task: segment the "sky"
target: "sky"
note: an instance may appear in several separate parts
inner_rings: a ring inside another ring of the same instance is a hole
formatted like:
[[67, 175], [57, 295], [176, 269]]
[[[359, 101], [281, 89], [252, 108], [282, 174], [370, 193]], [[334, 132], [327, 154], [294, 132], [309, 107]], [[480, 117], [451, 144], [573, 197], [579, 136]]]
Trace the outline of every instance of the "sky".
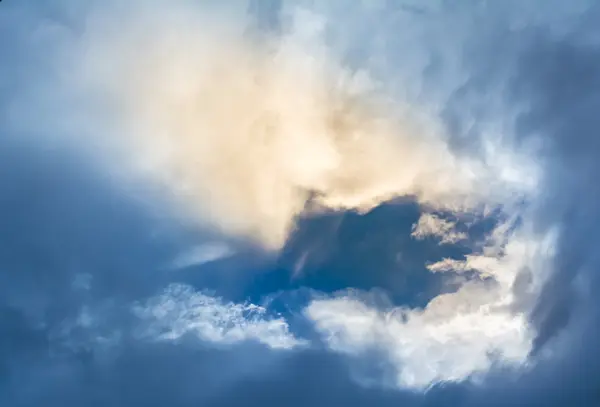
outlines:
[[596, 179], [600, 169], [600, 116], [600, 5], [592, 0], [456, 0], [342, 1], [274, 0], [228, 1], [6, 0], [0, 3], [0, 406], [392, 406], [600, 406], [600, 305], [596, 229], [600, 224], [600, 192]]

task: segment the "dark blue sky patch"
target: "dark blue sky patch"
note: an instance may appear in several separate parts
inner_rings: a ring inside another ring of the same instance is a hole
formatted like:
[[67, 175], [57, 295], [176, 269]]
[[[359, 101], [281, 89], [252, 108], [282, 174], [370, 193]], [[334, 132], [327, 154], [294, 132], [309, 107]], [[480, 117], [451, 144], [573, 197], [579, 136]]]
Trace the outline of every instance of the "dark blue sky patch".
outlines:
[[[382, 204], [365, 215], [354, 212], [334, 212], [301, 219], [287, 244], [278, 258], [261, 257], [255, 253], [242, 254], [207, 265], [201, 265], [178, 271], [178, 278], [193, 285], [206, 288], [235, 301], [249, 300], [258, 303], [274, 294], [303, 288], [331, 294], [346, 289], [370, 290], [375, 289], [387, 294], [394, 305], [412, 306], [424, 306], [432, 298], [448, 288], [446, 282], [449, 275], [435, 274], [426, 269], [427, 264], [447, 258], [461, 259], [472, 250], [469, 246], [457, 244], [440, 245], [437, 238], [416, 239], [411, 236], [412, 228], [420, 216], [419, 206], [412, 202]], [[485, 225], [489, 220], [471, 225], [475, 235], [479, 235], [490, 226]]]
[[[440, 244], [440, 237], [417, 239], [411, 236], [412, 229], [422, 212], [420, 207], [411, 200], [383, 204], [363, 215], [352, 211], [332, 212], [305, 217], [300, 220], [281, 254], [274, 257], [255, 248], [241, 251], [231, 257], [208, 264], [193, 266], [176, 272], [173, 278], [236, 302], [248, 301], [259, 304], [279, 297], [278, 312], [306, 304], [313, 296], [307, 293], [333, 294], [349, 289], [368, 291], [374, 290], [389, 299], [391, 306], [424, 307], [432, 298], [441, 293], [454, 291], [457, 287], [453, 280], [455, 272], [433, 273], [427, 269], [427, 265], [446, 258], [461, 260], [472, 252], [479, 253], [485, 237], [502, 219], [501, 212], [484, 218], [474, 215], [462, 219], [446, 218], [457, 222], [457, 230], [466, 232], [469, 237], [468, 241], [451, 244]], [[467, 278], [480, 278], [468, 271], [462, 275]]]

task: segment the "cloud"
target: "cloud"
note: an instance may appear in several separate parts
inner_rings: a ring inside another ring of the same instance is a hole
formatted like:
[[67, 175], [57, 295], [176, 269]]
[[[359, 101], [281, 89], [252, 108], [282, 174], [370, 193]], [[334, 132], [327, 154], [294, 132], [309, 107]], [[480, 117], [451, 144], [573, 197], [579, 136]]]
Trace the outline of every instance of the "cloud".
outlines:
[[[383, 349], [397, 373], [397, 384], [402, 387], [422, 389], [439, 382], [462, 381], [484, 375], [492, 366], [498, 364], [516, 367], [526, 366], [535, 334], [528, 320], [531, 303], [523, 307], [522, 299], [529, 295], [531, 299], [536, 297], [549, 273], [547, 269], [552, 259], [555, 236], [514, 235], [508, 234], [501, 243], [494, 239], [492, 243], [502, 249], [502, 255], [491, 251], [495, 247], [487, 245], [488, 253], [467, 256], [467, 260], [448, 260], [428, 266], [435, 271], [456, 271], [460, 273], [471, 270], [485, 279], [466, 279], [456, 291], [438, 295], [421, 310], [402, 307], [379, 309], [350, 294], [328, 299], [315, 300], [306, 308], [306, 313], [332, 350], [349, 354], [360, 354], [372, 349]], [[515, 283], [524, 270], [531, 270], [534, 279], [516, 295]]]
[[456, 230], [456, 222], [449, 221], [438, 217], [434, 214], [424, 213], [420, 217], [417, 223], [413, 225], [411, 236], [420, 240], [430, 236], [436, 237], [440, 238], [440, 244], [456, 243], [469, 237], [465, 232], [460, 232]]
[[288, 323], [282, 317], [274, 318], [268, 317], [266, 308], [253, 304], [237, 304], [224, 302], [218, 298], [211, 297], [195, 291], [189, 286], [174, 284], [165, 289], [164, 293], [134, 307], [134, 313], [144, 320], [148, 321], [148, 325], [143, 329], [143, 336], [151, 339], [171, 341], [179, 339], [188, 334], [194, 335], [203, 341], [218, 344], [233, 344], [253, 340], [275, 349], [289, 349], [302, 345], [303, 341], [296, 339], [289, 329]]
[[[590, 248], [596, 216], [597, 192], [592, 188], [598, 150], [594, 137], [596, 102], [592, 94], [597, 57], [590, 36], [577, 45], [555, 39], [576, 26], [590, 28], [579, 17], [580, 7], [567, 8], [558, 1], [540, 8], [511, 2], [474, 9], [473, 3], [376, 12], [342, 3], [314, 5], [324, 13], [289, 8], [283, 11], [281, 34], [253, 38], [245, 6], [199, 6], [149, 1], [117, 6], [117, 2], [102, 2], [77, 10], [77, 25], [45, 21], [25, 45], [39, 53], [39, 69], [23, 70], [9, 114], [12, 128], [45, 135], [35, 140], [54, 147], [62, 143], [94, 158], [93, 162], [127, 186], [131, 179], [160, 188], [161, 195], [185, 221], [211, 225], [226, 233], [252, 240], [271, 250], [280, 248], [296, 225], [295, 218], [324, 208], [366, 211], [386, 200], [401, 196], [413, 197], [427, 210], [497, 212], [513, 220], [490, 232], [483, 251], [428, 264], [430, 271], [463, 274], [456, 291], [441, 294], [422, 309], [378, 309], [352, 296], [312, 301], [306, 311], [333, 350], [354, 354], [375, 346], [390, 354], [399, 387], [424, 388], [443, 380], [460, 381], [488, 370], [495, 363], [523, 366], [531, 349], [542, 346], [568, 326], [579, 302], [593, 309], [592, 275], [595, 261]], [[285, 319], [266, 317], [266, 310], [185, 291], [180, 297], [176, 289], [148, 304], [149, 327], [164, 328], [175, 339], [187, 333], [214, 342], [237, 343], [252, 339], [272, 347], [291, 347], [295, 340]], [[114, 256], [96, 254], [93, 259], [105, 270], [106, 290], [129, 296], [146, 284], [148, 267], [121, 280], [122, 263], [135, 248], [104, 236], [98, 245], [71, 243], [74, 253], [97, 252], [87, 246], [109, 247]], [[44, 247], [54, 247], [55, 237], [48, 226], [31, 235]], [[438, 221], [427, 222], [429, 233], [451, 235], [455, 226]], [[377, 20], [376, 33], [357, 30], [351, 16], [358, 16], [361, 25]], [[550, 27], [548, 37], [522, 28], [530, 23]], [[530, 152], [528, 142], [538, 142], [541, 132], [545, 155]], [[19, 203], [18, 219], [32, 219]], [[559, 240], [552, 229], [555, 223], [563, 223]], [[23, 258], [54, 260], [19, 252]], [[222, 321], [239, 321], [222, 329]], [[33, 202], [44, 207], [53, 200]]]
[[172, 266], [175, 269], [180, 269], [192, 266], [199, 266], [229, 257], [235, 254], [234, 249], [229, 245], [222, 242], [214, 242], [212, 243], [205, 243], [199, 246], [193, 248], [177, 256]]
[[[339, 299], [312, 303], [307, 312], [316, 322], [317, 327], [327, 339], [331, 349], [343, 353], [359, 355], [371, 349], [382, 349], [396, 372], [396, 385], [405, 388], [421, 390], [440, 382], [449, 381], [461, 381], [488, 371], [494, 363], [493, 353], [499, 354], [498, 360], [505, 364], [522, 363], [528, 355], [530, 338], [526, 331], [526, 321], [523, 316], [519, 318], [501, 313], [490, 312], [485, 310], [460, 312], [450, 318], [434, 318], [436, 312], [448, 313], [442, 305], [431, 306], [422, 314], [399, 311], [390, 313], [380, 312], [352, 299]], [[483, 294], [464, 289], [462, 295], [471, 297]], [[438, 304], [447, 299], [438, 297]], [[447, 301], [459, 300], [454, 296]], [[458, 305], [466, 307], [464, 303]]]
[[[37, 111], [45, 133], [61, 134], [55, 138], [91, 158], [121, 185], [141, 184], [159, 190], [160, 199], [171, 204], [172, 212], [186, 222], [211, 227], [237, 238], [247, 238], [272, 251], [282, 248], [300, 215], [306, 216], [324, 209], [366, 211], [396, 197], [412, 198], [427, 209], [458, 213], [498, 208], [515, 217], [515, 202], [535, 196], [537, 185], [536, 159], [522, 154], [513, 145], [485, 134], [480, 152], [456, 150], [437, 118], [386, 89], [388, 84], [365, 67], [348, 66], [328, 39], [330, 20], [306, 7], [285, 6], [281, 14], [282, 28], [261, 37], [253, 36], [253, 21], [243, 5], [209, 6], [137, 1], [125, 6], [112, 2], [92, 5], [86, 12], [81, 35], [58, 24], [42, 28], [52, 31], [53, 52], [46, 59], [51, 72], [33, 81], [13, 107], [13, 125], [31, 130], [30, 114]], [[530, 349], [525, 316], [494, 309], [512, 305], [511, 287], [518, 270], [498, 248], [509, 250], [513, 234], [506, 234], [489, 246], [486, 255], [469, 257], [464, 267], [474, 268], [495, 280], [491, 287], [478, 281], [463, 283], [456, 293], [441, 294], [424, 309], [411, 311], [406, 327], [397, 321], [379, 328], [397, 364], [409, 363], [399, 374], [399, 386], [424, 387], [438, 380], [461, 380], [490, 366], [487, 351], [504, 350], [507, 361], [522, 360]], [[136, 311], [151, 320], [149, 329], [162, 338], [176, 339], [188, 333], [214, 343], [234, 343], [252, 339], [275, 348], [290, 348], [299, 344], [284, 319], [264, 317], [266, 310], [255, 305], [227, 303], [181, 286], [171, 286], [167, 291]], [[341, 326], [349, 332], [347, 344], [355, 342], [358, 331], [344, 319], [343, 308], [333, 314], [325, 308], [337, 309], [335, 302], [314, 301], [306, 312], [322, 332], [333, 332]], [[425, 215], [419, 222], [414, 235], [438, 234], [446, 244], [463, 237], [451, 222]], [[418, 368], [413, 355], [430, 363], [432, 368]], [[451, 336], [448, 346], [429, 331]], [[495, 322], [506, 328], [506, 336], [495, 334]], [[478, 350], [466, 361], [463, 355], [469, 348]], [[418, 340], [428, 344], [413, 352]], [[378, 312], [371, 323], [380, 327]], [[476, 333], [469, 329], [470, 324], [477, 324]], [[405, 329], [413, 339], [403, 339]]]
[[158, 2], [135, 2], [124, 8], [109, 2], [88, 11], [84, 35], [76, 36], [62, 30], [50, 61], [60, 72], [42, 84], [47, 91], [42, 95], [38, 83], [22, 96], [23, 112], [35, 109], [47, 111], [49, 107], [66, 117], [78, 116], [77, 120], [58, 120], [56, 131], [74, 135], [70, 142], [89, 150], [122, 180], [144, 180], [160, 189], [165, 200], [172, 203], [187, 221], [211, 225], [227, 233], [255, 240], [269, 249], [279, 249], [285, 242], [299, 215], [319, 208], [369, 210], [384, 201], [397, 197], [415, 197], [420, 202], [439, 209], [471, 210], [483, 205], [499, 205], [519, 188], [523, 178], [505, 176], [507, 164], [497, 165], [497, 157], [513, 154], [496, 143], [487, 156], [476, 157], [452, 151], [440, 126], [413, 106], [386, 93], [385, 84], [364, 69], [346, 67], [326, 41], [328, 20], [302, 7], [284, 6], [282, 32], [258, 39], [252, 36], [252, 19], [242, 7], [194, 7], [184, 2], [165, 6]]

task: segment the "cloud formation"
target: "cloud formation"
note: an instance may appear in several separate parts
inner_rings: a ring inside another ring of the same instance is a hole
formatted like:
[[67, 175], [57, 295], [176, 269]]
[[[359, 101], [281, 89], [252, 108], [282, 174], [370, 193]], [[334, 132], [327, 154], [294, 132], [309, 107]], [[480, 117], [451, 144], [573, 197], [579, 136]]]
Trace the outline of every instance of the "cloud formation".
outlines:
[[440, 244], [455, 243], [468, 238], [468, 235], [464, 232], [456, 231], [456, 222], [446, 220], [439, 217], [434, 214], [424, 213], [413, 227], [411, 235], [412, 236], [418, 239], [423, 239], [430, 236], [440, 238]]
[[200, 340], [214, 344], [229, 345], [249, 341], [256, 341], [274, 349], [290, 349], [302, 345], [302, 341], [297, 339], [289, 331], [288, 323], [282, 318], [269, 318], [265, 308], [254, 304], [245, 304], [223, 303], [221, 299], [213, 297], [194, 291], [192, 287], [179, 284], [173, 284], [165, 289], [164, 293], [134, 307], [134, 312], [136, 316], [147, 322], [146, 326], [141, 330], [142, 336], [151, 340], [168, 341], [175, 341], [188, 334], [196, 335]]
[[[550, 234], [542, 240], [522, 235], [509, 235], [496, 249], [503, 253], [492, 252], [493, 246], [487, 246], [488, 252], [478, 255], [469, 255], [466, 260], [448, 260], [428, 266], [435, 271], [463, 273], [469, 270], [477, 276], [465, 279], [456, 291], [438, 295], [422, 309], [395, 307], [382, 310], [366, 303], [351, 293], [341, 294], [336, 298], [316, 300], [310, 304], [306, 311], [331, 348], [342, 353], [360, 354], [372, 349], [383, 349], [396, 369], [398, 386], [410, 388], [426, 388], [441, 381], [460, 381], [486, 373], [495, 364], [518, 367], [526, 363], [535, 334], [528, 320], [527, 310], [531, 308], [531, 303], [523, 304], [523, 298], [536, 298], [548, 272], [555, 242]], [[533, 279], [520, 288], [520, 292], [515, 291], [516, 280], [526, 270], [533, 270]]]
[[248, 35], [253, 31], [252, 19], [235, 7], [192, 7], [185, 4], [135, 3], [119, 8], [111, 3], [88, 12], [84, 35], [60, 41], [58, 63], [65, 77], [48, 85], [60, 92], [60, 100], [51, 95], [49, 103], [61, 105], [63, 99], [84, 104], [75, 109], [92, 122], [74, 123], [77, 143], [107, 155], [112, 171], [131, 179], [132, 173], [157, 185], [188, 218], [232, 234], [255, 240], [270, 250], [282, 247], [300, 214], [322, 209], [351, 209], [366, 211], [394, 197], [414, 197], [420, 202], [438, 209], [469, 210], [485, 205], [497, 205], [523, 186], [523, 178], [506, 176], [507, 163], [496, 163], [504, 153], [498, 144], [487, 156], [473, 157], [452, 151], [445, 135], [432, 118], [423, 118], [417, 108], [386, 94], [385, 83], [377, 80], [365, 69], [348, 69], [325, 41], [327, 21], [306, 9], [287, 6], [282, 33], [258, 38]]
[[[326, 210], [367, 211], [385, 201], [402, 196], [414, 199], [428, 211], [438, 210], [455, 215], [471, 212], [507, 219], [486, 235], [482, 246], [462, 258], [448, 258], [428, 265], [429, 271], [457, 274], [458, 288], [442, 293], [421, 309], [375, 307], [358, 297], [347, 294], [313, 300], [304, 311], [331, 350], [358, 355], [371, 348], [383, 349], [394, 365], [395, 384], [421, 390], [441, 381], [461, 381], [488, 370], [495, 364], [523, 365], [534, 345], [537, 325], [530, 325], [530, 313], [553, 267], [556, 239], [553, 229], [536, 230], [540, 172], [536, 155], [523, 155], [512, 142], [513, 116], [501, 127], [492, 122], [472, 143], [479, 148], [459, 149], [431, 110], [398, 96], [387, 74], [404, 66], [355, 67], [341, 58], [326, 12], [284, 6], [281, 31], [257, 37], [245, 7], [139, 1], [124, 6], [112, 1], [84, 7], [79, 28], [51, 24], [40, 29], [50, 45], [45, 65], [50, 74], [30, 81], [10, 113], [15, 127], [61, 134], [56, 139], [99, 160], [99, 166], [126, 185], [133, 180], [159, 189], [175, 214], [186, 222], [209, 225], [232, 237], [248, 239], [272, 251], [284, 246], [297, 218]], [[288, 332], [289, 321], [264, 317], [264, 308], [225, 302], [176, 285], [138, 311], [175, 340], [188, 332], [204, 341], [231, 344], [254, 340], [273, 348], [292, 348], [300, 341]], [[415, 227], [414, 238], [432, 234], [448, 245], [466, 237], [455, 230], [456, 224], [425, 213]], [[447, 89], [440, 85], [439, 104], [446, 104]], [[195, 262], [203, 262], [223, 253], [202, 254]], [[412, 14], [433, 12], [412, 7]], [[554, 315], [541, 309], [536, 315]]]

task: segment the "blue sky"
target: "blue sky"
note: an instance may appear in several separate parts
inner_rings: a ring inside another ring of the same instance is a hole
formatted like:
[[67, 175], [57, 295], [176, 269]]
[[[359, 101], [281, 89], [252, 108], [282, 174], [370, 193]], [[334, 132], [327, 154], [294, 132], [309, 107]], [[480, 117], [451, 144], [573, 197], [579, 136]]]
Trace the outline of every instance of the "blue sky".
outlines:
[[599, 287], [596, 231], [600, 198], [596, 180], [599, 168], [600, 9], [594, 1], [442, 1], [354, 2], [266, 1], [262, 2], [9, 0], [0, 2], [0, 405], [6, 406], [235, 406], [239, 405], [578, 406], [600, 406], [600, 358], [596, 346], [600, 325], [596, 292]]

